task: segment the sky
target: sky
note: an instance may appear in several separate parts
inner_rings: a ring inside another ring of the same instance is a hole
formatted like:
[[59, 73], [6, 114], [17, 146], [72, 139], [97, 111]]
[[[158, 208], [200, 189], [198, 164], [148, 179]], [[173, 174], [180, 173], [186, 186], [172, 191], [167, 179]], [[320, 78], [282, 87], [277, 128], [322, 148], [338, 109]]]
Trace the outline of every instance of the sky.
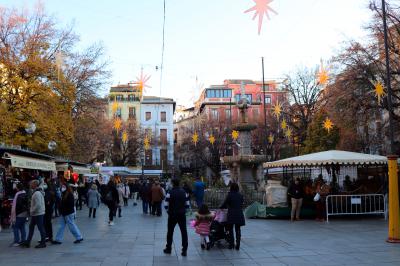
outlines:
[[[99, 41], [106, 47], [106, 57], [111, 63], [112, 78], [100, 94], [105, 95], [110, 86], [135, 80], [143, 69], [144, 74], [152, 75], [148, 83], [151, 87], [145, 94], [174, 98], [180, 104], [190, 105], [204, 86], [222, 84], [225, 79], [245, 79], [262, 80], [261, 57], [265, 58], [265, 79], [280, 78], [300, 66], [315, 67], [322, 60], [326, 61], [343, 48], [346, 42], [352, 39], [362, 39], [367, 35], [363, 28], [372, 17], [368, 7], [368, 0], [274, 0], [270, 5], [278, 14], [270, 14], [270, 20], [265, 18], [260, 36], [257, 32], [257, 19], [252, 21], [253, 13], [243, 13], [254, 5], [253, 0], [166, 0], [164, 61], [162, 75], [160, 70], [162, 53], [163, 0], [41, 0], [47, 12], [57, 18], [61, 25], [74, 25], [75, 32], [80, 35], [79, 47], [86, 47]], [[33, 7], [37, 0], [0, 0], [0, 6], [22, 8]]]

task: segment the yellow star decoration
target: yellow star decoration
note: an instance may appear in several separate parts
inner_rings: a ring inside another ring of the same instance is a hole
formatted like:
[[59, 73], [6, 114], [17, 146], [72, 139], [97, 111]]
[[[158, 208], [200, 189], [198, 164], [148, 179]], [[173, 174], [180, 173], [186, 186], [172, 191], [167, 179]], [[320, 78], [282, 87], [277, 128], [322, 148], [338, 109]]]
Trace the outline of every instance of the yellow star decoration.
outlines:
[[122, 135], [122, 140], [123, 142], [127, 142], [128, 138], [128, 135], [126, 131], [124, 131]]
[[285, 119], [281, 122], [281, 127], [282, 129], [286, 129], [287, 127], [287, 123]]
[[232, 135], [233, 140], [237, 141], [235, 140], [237, 140], [239, 136], [239, 132], [237, 130], [233, 130], [231, 135]]
[[378, 81], [379, 82], [376, 82], [374, 86], [375, 88], [375, 95], [376, 95], [378, 99], [378, 103], [380, 103], [383, 95], [385, 94], [384, 87], [382, 83]]
[[331, 120], [328, 118], [327, 117], [323, 123], [324, 130], [325, 128], [328, 132], [328, 134], [333, 127], [333, 124]]
[[325, 86], [328, 82], [329, 78], [329, 75], [327, 70], [321, 66], [321, 68], [317, 76], [318, 83]]
[[215, 142], [215, 137], [212, 135], [210, 135], [209, 140], [209, 142], [213, 145]]
[[192, 141], [195, 145], [196, 146], [198, 142], [199, 138], [198, 134], [196, 133], [198, 132], [195, 132], [192, 137]]
[[114, 121], [114, 125], [113, 127], [118, 133], [121, 128], [122, 122], [120, 118], [116, 118]]
[[272, 144], [274, 141], [274, 137], [271, 133], [268, 138], [269, 143]]
[[292, 135], [292, 130], [289, 128], [288, 127], [285, 133], [285, 136], [289, 139]]
[[146, 136], [144, 140], [144, 147], [146, 150], [150, 149], [150, 140], [148, 136]]
[[112, 113], [115, 114], [119, 106], [117, 102], [118, 101], [114, 101], [112, 104]]
[[282, 107], [280, 103], [278, 101], [273, 107], [273, 113], [277, 119], [278, 119], [281, 114], [282, 110]]

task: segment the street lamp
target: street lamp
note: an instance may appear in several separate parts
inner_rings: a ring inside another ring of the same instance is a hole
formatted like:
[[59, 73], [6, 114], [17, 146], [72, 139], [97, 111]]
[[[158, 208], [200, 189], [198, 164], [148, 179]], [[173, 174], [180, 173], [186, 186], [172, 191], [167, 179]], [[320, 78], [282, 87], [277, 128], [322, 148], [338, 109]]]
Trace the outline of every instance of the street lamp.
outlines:
[[394, 141], [393, 118], [392, 91], [391, 87], [390, 66], [390, 61], [388, 43], [388, 37], [386, 15], [386, 4], [385, 0], [382, 0], [382, 15], [383, 23], [385, 56], [386, 74], [387, 100], [388, 104], [389, 120], [389, 127], [390, 149], [390, 155], [387, 156], [388, 160], [389, 191], [389, 222], [388, 237], [387, 241], [391, 243], [400, 243], [400, 214], [399, 210], [398, 177], [398, 169], [397, 160], [398, 156], [395, 153]]

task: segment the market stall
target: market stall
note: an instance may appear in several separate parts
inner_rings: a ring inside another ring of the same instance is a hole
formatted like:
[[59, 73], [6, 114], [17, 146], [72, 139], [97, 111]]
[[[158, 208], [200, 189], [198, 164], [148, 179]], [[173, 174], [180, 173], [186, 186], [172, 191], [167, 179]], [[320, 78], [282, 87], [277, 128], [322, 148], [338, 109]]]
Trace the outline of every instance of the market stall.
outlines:
[[60, 178], [63, 177], [66, 181], [76, 183], [80, 182], [85, 184], [84, 175], [92, 173], [90, 167], [86, 164], [78, 162], [67, 160], [62, 160], [58, 159], [60, 160], [56, 160], [56, 167], [57, 173]]
[[[366, 204], [372, 205], [369, 195], [385, 195], [387, 190], [387, 158], [383, 156], [366, 154], [335, 150], [320, 152], [264, 163], [268, 181], [266, 189], [267, 193], [267, 213], [269, 208], [276, 213], [277, 209], [273, 207], [287, 208], [287, 215], [289, 212], [287, 198], [283, 197], [286, 193], [288, 187], [295, 177], [299, 177], [302, 181], [305, 193], [303, 206], [304, 212], [313, 209], [313, 199], [315, 195], [314, 181], [318, 176], [322, 176], [325, 181], [330, 187], [330, 193], [332, 200], [337, 199], [333, 195], [350, 195], [349, 199], [349, 203], [343, 203], [343, 197], [341, 196], [339, 200], [334, 207], [332, 202], [327, 202], [327, 213], [333, 208], [344, 207], [338, 205], [349, 205], [350, 211], [346, 210], [346, 214], [350, 214], [354, 213], [354, 208], [362, 208]], [[386, 209], [386, 204], [380, 201], [379, 209]], [[363, 195], [363, 202], [353, 199], [362, 197], [359, 195]], [[271, 168], [272, 175], [268, 175]], [[375, 206], [371, 212], [376, 210]], [[357, 195], [352, 198], [351, 195]]]
[[22, 182], [26, 188], [29, 182], [34, 179], [48, 178], [53, 176], [56, 170], [55, 162], [53, 157], [47, 155], [16, 148], [12, 148], [0, 147], [0, 203], [2, 216], [1, 221], [2, 224], [7, 226], [9, 223], [8, 219], [11, 208], [12, 199], [14, 196], [15, 191], [14, 190], [17, 183]]

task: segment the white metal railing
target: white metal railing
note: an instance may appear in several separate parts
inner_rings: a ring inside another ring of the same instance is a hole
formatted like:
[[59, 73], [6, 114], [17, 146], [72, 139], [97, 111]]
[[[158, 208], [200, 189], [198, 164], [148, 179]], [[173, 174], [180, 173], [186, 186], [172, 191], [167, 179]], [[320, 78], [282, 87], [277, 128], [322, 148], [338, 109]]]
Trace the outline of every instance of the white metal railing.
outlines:
[[386, 199], [384, 194], [362, 194], [358, 195], [331, 195], [327, 196], [326, 201], [326, 219], [329, 223], [329, 216], [340, 215], [384, 215], [385, 219], [387, 218], [387, 208]]

